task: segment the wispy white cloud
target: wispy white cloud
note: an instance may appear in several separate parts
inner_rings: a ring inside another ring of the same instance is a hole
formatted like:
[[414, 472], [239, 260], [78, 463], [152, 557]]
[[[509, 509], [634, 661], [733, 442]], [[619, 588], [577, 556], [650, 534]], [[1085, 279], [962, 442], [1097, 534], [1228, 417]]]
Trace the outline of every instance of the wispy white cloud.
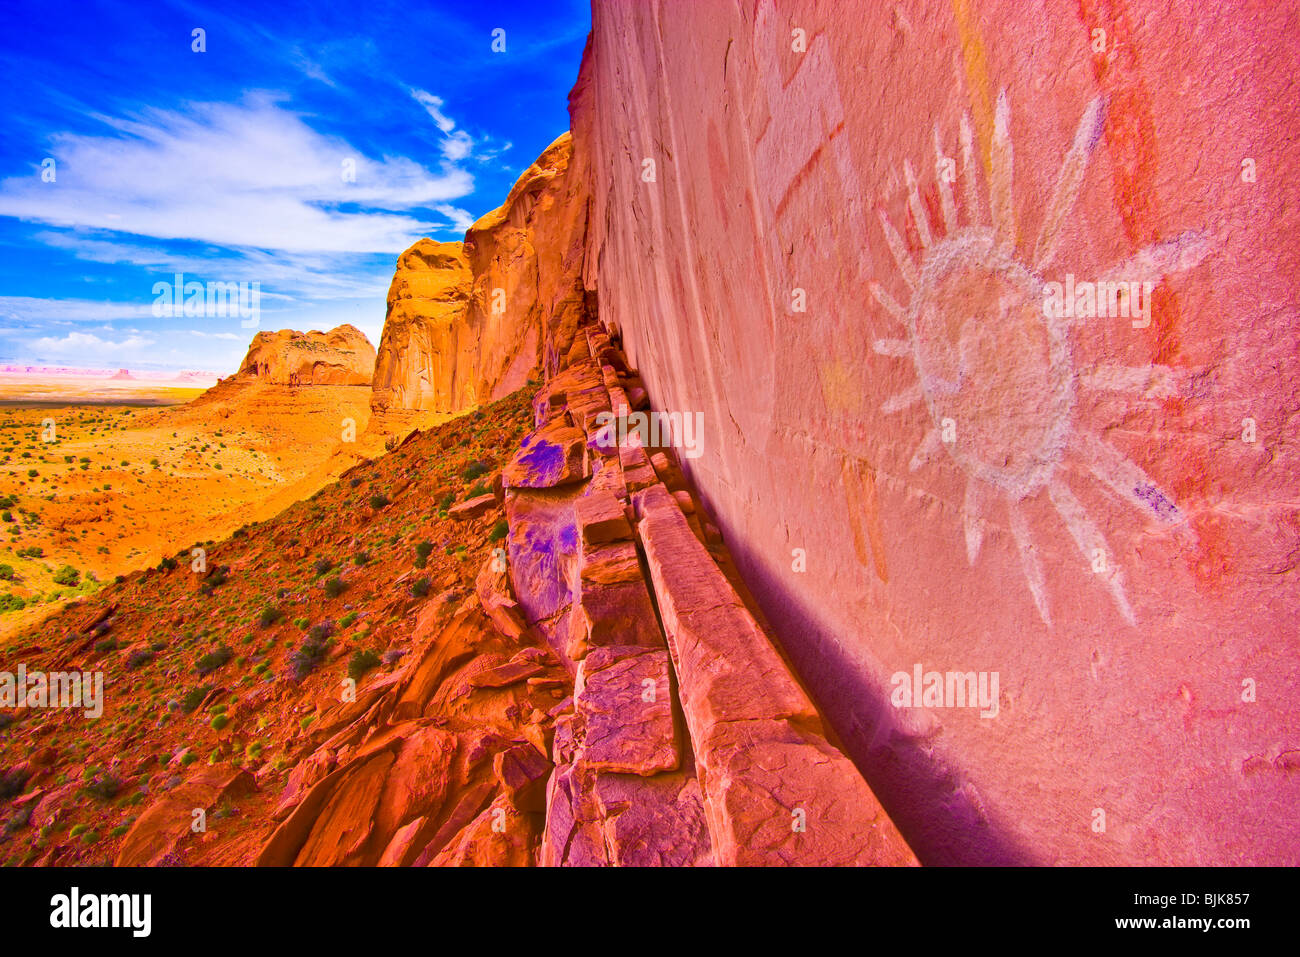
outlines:
[[444, 101], [440, 97], [419, 89], [411, 89], [411, 94], [414, 99], [423, 106], [440, 130], [445, 134], [450, 134], [455, 128], [456, 122], [442, 112]]
[[210, 333], [199, 330], [192, 329], [188, 331], [193, 335], [204, 338], [218, 339], [236, 341], [242, 341], [248, 337], [229, 332]]
[[295, 46], [290, 53], [290, 57], [297, 68], [307, 77], [318, 81], [333, 89], [337, 89], [338, 83], [328, 74], [323, 66], [305, 54], [299, 47]]
[[0, 296], [0, 318], [37, 323], [70, 322], [110, 322], [116, 320], [149, 318], [152, 314], [152, 299], [138, 303], [98, 301], [93, 300]]
[[457, 128], [456, 122], [443, 111], [444, 101], [439, 97], [424, 90], [411, 88], [410, 92], [412, 97], [422, 105], [444, 136], [439, 146], [445, 161], [450, 164], [472, 158], [476, 140], [465, 131]]
[[440, 145], [441, 152], [448, 161], [455, 162], [467, 158], [473, 149], [474, 141], [465, 131], [456, 130], [445, 138]]
[[319, 133], [269, 95], [261, 93], [240, 104], [195, 104], [187, 111], [149, 110], [135, 119], [99, 117], [114, 133], [98, 136], [63, 133], [54, 139], [51, 152], [57, 164], [57, 181], [45, 184], [37, 174], [0, 180], [0, 214], [55, 226], [109, 230], [166, 240], [191, 239], [235, 248], [327, 252], [399, 252], [440, 225], [410, 214], [472, 193], [473, 176], [448, 158], [436, 174], [406, 157], [367, 158], [343, 141]]
[[[386, 256], [373, 263], [360, 262], [356, 254], [325, 252], [267, 252], [246, 249], [234, 250], [223, 256], [177, 253], [139, 243], [102, 238], [102, 232], [44, 230], [36, 233], [34, 238], [47, 245], [68, 251], [81, 260], [110, 264], [127, 264], [156, 270], [159, 279], [170, 280], [173, 273], [182, 272], [197, 280], [260, 282], [263, 299], [307, 297], [321, 299], [383, 297], [392, 278], [392, 259]], [[152, 298], [152, 276], [139, 289], [139, 296]], [[436, 211], [450, 218], [455, 207], [439, 204]]]
[[473, 216], [465, 210], [451, 205], [437, 205], [436, 210], [446, 216], [456, 230], [462, 232], [470, 227], [475, 220]]
[[133, 336], [117, 341], [105, 339], [92, 334], [74, 331], [61, 338], [43, 337], [31, 340], [27, 343], [33, 354], [42, 357], [83, 356], [87, 354], [110, 354], [119, 359], [123, 357], [148, 358], [147, 350], [156, 340], [140, 336]]

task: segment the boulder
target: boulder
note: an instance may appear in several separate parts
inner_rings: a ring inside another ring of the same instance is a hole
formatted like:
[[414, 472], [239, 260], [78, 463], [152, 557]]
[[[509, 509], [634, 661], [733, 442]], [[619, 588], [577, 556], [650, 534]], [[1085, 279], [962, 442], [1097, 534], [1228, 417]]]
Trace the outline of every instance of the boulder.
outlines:
[[592, 649], [579, 665], [575, 685], [575, 708], [585, 730], [579, 758], [591, 769], [647, 776], [677, 769], [681, 759], [675, 732], [667, 650], [662, 649], [609, 646]]

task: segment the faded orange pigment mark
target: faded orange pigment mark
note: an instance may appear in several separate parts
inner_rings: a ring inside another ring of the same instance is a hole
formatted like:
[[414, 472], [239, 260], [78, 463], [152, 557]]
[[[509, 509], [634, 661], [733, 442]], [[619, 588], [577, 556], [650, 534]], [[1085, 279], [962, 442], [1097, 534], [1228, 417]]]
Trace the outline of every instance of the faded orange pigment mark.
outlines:
[[842, 478], [846, 496], [855, 552], [860, 564], [869, 568], [873, 561], [877, 576], [883, 582], [888, 582], [883, 531], [880, 524], [879, 507], [874, 468], [866, 461], [845, 456], [842, 462]]
[[952, 0], [953, 11], [956, 22], [969, 91], [971, 111], [975, 124], [986, 174], [991, 174], [994, 113], [986, 50], [971, 8], [971, 0]]
[[[1112, 162], [1114, 198], [1126, 236], [1135, 247], [1144, 247], [1161, 239], [1158, 202], [1154, 187], [1157, 171], [1153, 101], [1142, 80], [1130, 19], [1122, 0], [1079, 0], [1080, 16], [1088, 32], [1085, 40], [1091, 51], [1092, 34], [1097, 28], [1106, 31], [1105, 52], [1091, 54], [1094, 75], [1107, 100], [1107, 115], [1103, 135]], [[1156, 339], [1153, 362], [1171, 366], [1181, 351], [1181, 313], [1176, 298], [1163, 285], [1155, 291], [1152, 306], [1152, 333]]]
[[[1124, 0], [1079, 0], [1079, 14], [1087, 32], [1085, 42], [1091, 44], [1094, 29], [1106, 31], [1106, 52], [1092, 54], [1092, 67], [1097, 82], [1108, 101], [1107, 117], [1103, 134], [1112, 162], [1114, 198], [1126, 237], [1137, 248], [1160, 240], [1160, 212], [1155, 186], [1157, 169], [1154, 112], [1151, 96], [1143, 83], [1131, 21]], [[1152, 361], [1164, 365], [1177, 365], [1182, 353], [1183, 323], [1178, 299], [1164, 282], [1153, 291], [1151, 310]], [[1188, 562], [1200, 591], [1214, 591], [1231, 568], [1228, 540], [1223, 528], [1207, 520], [1195, 517], [1192, 524], [1197, 534], [1197, 549]], [[1210, 498], [1213, 463], [1201, 452], [1191, 451], [1181, 476], [1170, 476], [1171, 489], [1181, 502], [1205, 502]], [[1185, 412], [1182, 397], [1165, 399], [1163, 409], [1172, 418], [1181, 419]]]

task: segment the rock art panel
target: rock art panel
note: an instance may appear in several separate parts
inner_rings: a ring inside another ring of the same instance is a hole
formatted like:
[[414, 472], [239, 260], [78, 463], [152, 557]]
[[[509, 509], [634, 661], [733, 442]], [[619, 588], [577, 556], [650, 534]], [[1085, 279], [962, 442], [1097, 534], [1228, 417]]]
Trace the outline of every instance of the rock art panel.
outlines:
[[[618, 336], [655, 410], [703, 414], [702, 454], [680, 463], [807, 689], [923, 863], [1295, 863], [1300, 834], [1292, 781], [1279, 772], [1245, 773], [1296, 747], [1288, 715], [1300, 662], [1289, 636], [1296, 610], [1298, 459], [1286, 437], [1300, 403], [1292, 378], [1300, 254], [1291, 240], [1300, 214], [1285, 177], [1259, 177], [1258, 169], [1287, 169], [1295, 117], [1279, 112], [1298, 64], [1287, 14], [1236, 1], [1211, 10], [1133, 0], [1051, 0], [1028, 11], [1010, 0], [931, 0], [866, 6], [849, 32], [826, 4], [796, 1], [680, 6], [612, 1], [595, 4], [592, 37], [571, 105], [576, 150], [593, 156], [586, 285], [599, 287], [601, 323]], [[995, 718], [937, 700], [896, 706], [894, 677], [921, 671], [1001, 677]], [[1243, 700], [1245, 680], [1271, 682], [1276, 699]], [[1103, 833], [1090, 826], [1099, 806], [1110, 823]]]

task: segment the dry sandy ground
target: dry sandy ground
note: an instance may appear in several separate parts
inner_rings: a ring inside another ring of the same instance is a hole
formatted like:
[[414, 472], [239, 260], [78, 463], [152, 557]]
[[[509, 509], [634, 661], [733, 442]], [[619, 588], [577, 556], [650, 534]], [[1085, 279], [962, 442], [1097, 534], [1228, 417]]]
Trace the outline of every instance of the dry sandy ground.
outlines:
[[[0, 564], [13, 570], [11, 578], [0, 568], [0, 619], [0, 640], [22, 632], [61, 604], [61, 599], [92, 590], [113, 576], [154, 564], [198, 542], [221, 540], [241, 526], [273, 516], [294, 502], [309, 496], [357, 461], [383, 452], [383, 435], [368, 431], [370, 389], [359, 386], [288, 387], [227, 381], [205, 392], [134, 382], [30, 381], [0, 380], [0, 496], [9, 502], [0, 514]], [[78, 571], [77, 585], [56, 584], [53, 578], [65, 564]], [[20, 598], [28, 607], [14, 608]]]

